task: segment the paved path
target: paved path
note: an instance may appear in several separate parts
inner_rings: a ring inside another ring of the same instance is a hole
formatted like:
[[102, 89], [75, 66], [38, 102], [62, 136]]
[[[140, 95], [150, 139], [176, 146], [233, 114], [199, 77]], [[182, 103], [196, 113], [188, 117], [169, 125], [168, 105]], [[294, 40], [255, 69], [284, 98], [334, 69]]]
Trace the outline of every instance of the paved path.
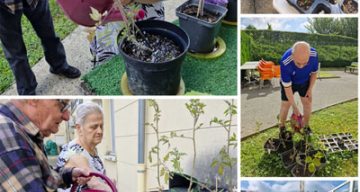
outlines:
[[[82, 95], [86, 94], [80, 86], [81, 82], [81, 78], [75, 79], [69, 79], [55, 75], [49, 73], [49, 66], [43, 57], [33, 68], [32, 68], [36, 76], [38, 82], [38, 86], [36, 91], [38, 95]], [[92, 69], [91, 56], [89, 49], [89, 43], [86, 38], [87, 34], [83, 27], [79, 27], [67, 37], [63, 41], [69, 64], [77, 67], [81, 70], [82, 74], [86, 74], [88, 72]], [[164, 2], [165, 10], [165, 19], [168, 21], [172, 21], [176, 19], [175, 10], [176, 8], [186, 0], [173, 0]], [[16, 87], [14, 83], [10, 88], [3, 93], [3, 96], [10, 95], [17, 95]]]
[[[241, 138], [245, 137], [257, 132], [258, 130], [262, 130], [277, 125], [277, 115], [279, 114], [280, 102], [280, 88], [278, 85], [273, 88], [266, 87], [260, 90], [256, 89], [251, 90], [247, 89], [241, 89]], [[332, 71], [330, 72], [337, 75], [341, 78], [327, 79], [323, 79], [317, 80], [314, 90], [313, 97], [313, 111], [315, 111], [332, 105], [358, 97], [358, 75], [351, 74], [340, 71]], [[301, 103], [297, 93], [296, 98], [298, 104], [301, 109]], [[293, 111], [289, 110], [289, 115]]]
[[278, 13], [273, 7], [273, 0], [241, 0], [241, 13], [249, 14], [256, 13], [268, 13], [270, 14], [274, 13]]

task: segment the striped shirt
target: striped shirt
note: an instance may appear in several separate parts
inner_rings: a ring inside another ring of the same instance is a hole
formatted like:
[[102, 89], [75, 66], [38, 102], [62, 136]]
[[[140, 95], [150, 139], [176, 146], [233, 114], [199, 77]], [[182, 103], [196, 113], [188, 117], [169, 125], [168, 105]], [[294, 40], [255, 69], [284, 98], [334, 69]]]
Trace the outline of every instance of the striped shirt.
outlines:
[[0, 191], [16, 191], [20, 192], [24, 191], [29, 192], [34, 192], [51, 191], [55, 190], [66, 181], [69, 186], [71, 179], [71, 169], [63, 169], [60, 174], [54, 171], [48, 163], [48, 160], [44, 150], [43, 138], [40, 133], [38, 128], [29, 119], [29, 118], [11, 103], [9, 103], [0, 105]]
[[281, 73], [281, 82], [284, 87], [288, 87], [294, 84], [300, 85], [309, 81], [311, 73], [316, 73], [318, 70], [318, 55], [315, 49], [311, 48], [309, 61], [308, 62], [303, 68], [298, 68], [295, 64], [292, 57], [292, 47], [285, 52], [280, 61]]
[[24, 2], [25, 3], [32, 8], [36, 7], [37, 4], [39, 0], [0, 0], [0, 7], [4, 7], [5, 8], [10, 12], [14, 14], [16, 10], [23, 10], [24, 6]]

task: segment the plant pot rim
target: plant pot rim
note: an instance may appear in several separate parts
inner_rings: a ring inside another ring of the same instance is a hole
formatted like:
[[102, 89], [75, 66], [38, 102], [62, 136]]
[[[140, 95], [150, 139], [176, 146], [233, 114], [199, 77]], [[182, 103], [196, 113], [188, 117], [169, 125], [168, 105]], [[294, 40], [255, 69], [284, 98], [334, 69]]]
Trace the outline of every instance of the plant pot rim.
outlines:
[[[171, 26], [177, 28], [184, 36], [185, 34], [186, 40], [185, 38], [186, 45], [184, 48], [184, 50], [176, 57], [170, 60], [162, 62], [148, 62], [140, 60], [136, 58], [134, 58], [125, 53], [121, 48], [126, 38], [122, 38], [120, 42], [118, 45], [120, 53], [120, 55], [129, 59], [135, 60], [138, 64], [147, 65], [149, 64], [154, 65], [166, 65], [171, 62], [184, 56], [187, 54], [190, 44], [190, 39], [188, 35], [183, 29], [176, 25], [170, 22], [161, 20], [145, 20], [141, 21], [137, 21], [136, 24], [146, 23], [148, 22], [161, 23], [165, 25]], [[171, 33], [170, 30], [163, 28], [154, 26], [154, 29], [162, 29], [162, 31], [169, 33]], [[118, 36], [118, 40], [119, 42], [119, 38]], [[139, 27], [140, 29], [142, 28], [140, 27]]]
[[185, 6], [193, 5], [197, 6], [197, 0], [189, 0], [187, 1], [186, 1], [178, 7], [176, 9], [176, 15], [179, 17], [185, 18], [196, 22], [210, 27], [218, 24], [225, 16], [228, 10], [228, 9], [222, 6], [205, 2], [204, 6], [204, 10], [206, 10], [206, 7], [216, 7], [217, 10], [220, 16], [219, 17], [217, 20], [211, 23], [200, 19], [196, 17], [183, 13], [182, 11]]

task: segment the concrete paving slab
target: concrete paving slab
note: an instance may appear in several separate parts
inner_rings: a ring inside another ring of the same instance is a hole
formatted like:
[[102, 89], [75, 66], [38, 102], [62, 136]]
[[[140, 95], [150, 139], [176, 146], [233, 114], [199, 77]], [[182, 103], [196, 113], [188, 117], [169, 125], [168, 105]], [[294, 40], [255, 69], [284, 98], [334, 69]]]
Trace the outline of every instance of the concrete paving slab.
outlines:
[[[279, 113], [281, 100], [280, 95], [280, 87], [278, 81], [275, 87], [266, 87], [260, 90], [256, 89], [250, 90], [245, 88], [241, 90], [241, 139], [257, 132], [268, 128], [277, 125], [277, 116]], [[314, 88], [313, 95], [313, 111], [316, 111], [332, 105], [356, 98], [358, 98], [358, 75], [351, 74], [340, 71], [330, 71], [341, 78], [327, 79], [318, 79]], [[302, 112], [301, 102], [297, 93], [295, 98]], [[290, 108], [289, 115], [293, 112]]]
[[[36, 91], [38, 95], [84, 95], [87, 93], [80, 86], [81, 82], [81, 78], [75, 79], [68, 79], [60, 76], [54, 75], [49, 72], [49, 66], [43, 57], [33, 68], [32, 68], [37, 78], [38, 86]], [[89, 43], [86, 37], [87, 33], [85, 32], [83, 27], [78, 27], [67, 37], [62, 41], [64, 45], [67, 57], [69, 64], [73, 65], [81, 70], [82, 74], [86, 74], [88, 72], [92, 69], [91, 56], [89, 49]], [[165, 20], [169, 21], [173, 21], [177, 18], [175, 14], [175, 9], [184, 2], [187, 0], [172, 0], [170, 1], [164, 1], [165, 13]], [[16, 86], [14, 83], [11, 87], [2, 94], [4, 96], [17, 95]]]
[[241, 13], [252, 14], [257, 13], [274, 14], [279, 13], [274, 9], [272, 0], [242, 0], [241, 3]]

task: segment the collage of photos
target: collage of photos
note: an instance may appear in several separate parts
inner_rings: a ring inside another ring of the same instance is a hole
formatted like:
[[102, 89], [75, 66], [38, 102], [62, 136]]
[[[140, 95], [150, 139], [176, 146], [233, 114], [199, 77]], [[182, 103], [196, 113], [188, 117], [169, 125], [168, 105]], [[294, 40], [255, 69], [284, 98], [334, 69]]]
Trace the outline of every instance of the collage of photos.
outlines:
[[359, 19], [358, 0], [0, 0], [0, 192], [237, 192], [358, 192], [359, 171], [358, 164], [359, 117], [358, 92]]

